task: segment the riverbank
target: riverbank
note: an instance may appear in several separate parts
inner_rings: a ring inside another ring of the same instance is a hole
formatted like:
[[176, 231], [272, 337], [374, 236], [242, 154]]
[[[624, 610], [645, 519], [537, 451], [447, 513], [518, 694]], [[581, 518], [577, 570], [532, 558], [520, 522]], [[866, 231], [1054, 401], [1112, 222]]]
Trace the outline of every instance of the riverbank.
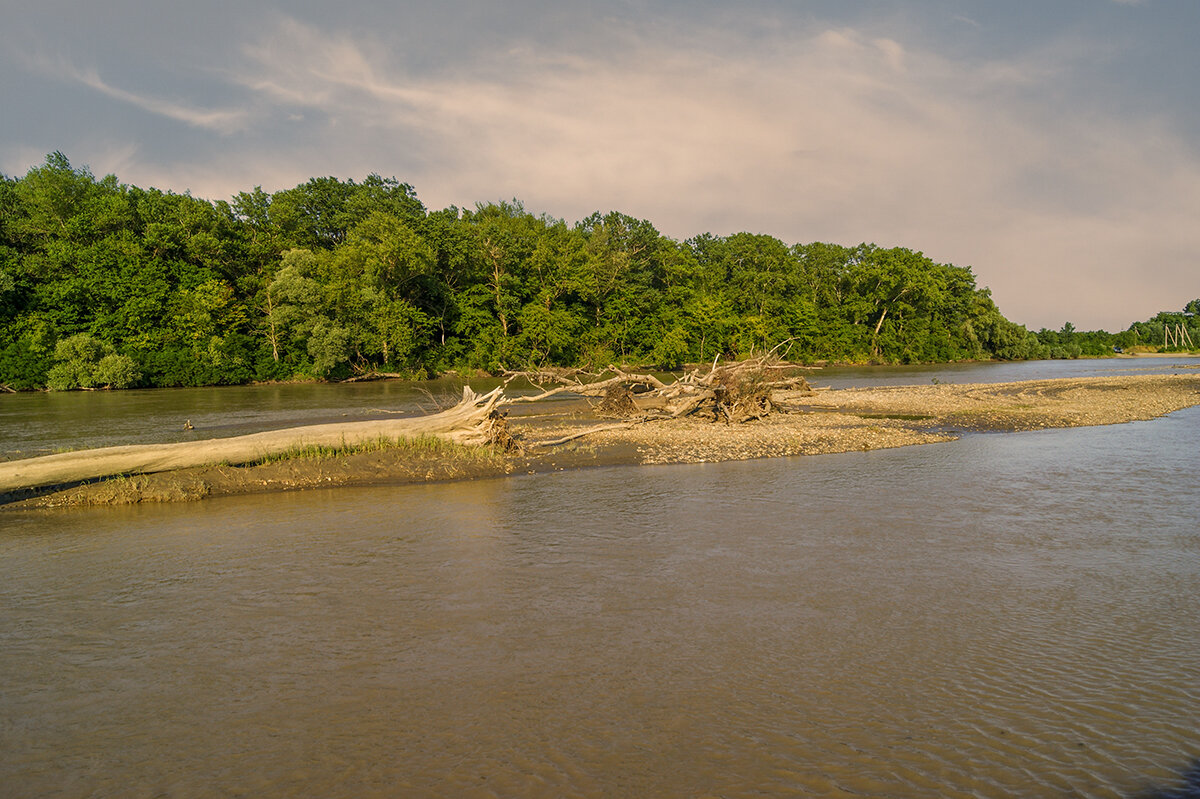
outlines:
[[[558, 403], [551, 415], [527, 405], [509, 419], [510, 429], [526, 450], [521, 454], [506, 454], [469, 447], [401, 447], [343, 454], [299, 457], [246, 466], [212, 465], [153, 474], [125, 476], [70, 487], [9, 494], [2, 509], [187, 501], [216, 496], [337, 486], [475, 479], [604, 465], [690, 463], [869, 450], [950, 441], [967, 432], [1001, 432], [1112, 424], [1155, 418], [1200, 403], [1200, 374], [1179, 375], [1073, 378], [994, 384], [907, 386], [782, 393], [777, 399], [799, 412], [773, 415], [748, 424], [730, 426], [696, 418], [637, 423], [598, 418], [584, 403]], [[550, 447], [549, 443], [582, 433], [586, 435]]]

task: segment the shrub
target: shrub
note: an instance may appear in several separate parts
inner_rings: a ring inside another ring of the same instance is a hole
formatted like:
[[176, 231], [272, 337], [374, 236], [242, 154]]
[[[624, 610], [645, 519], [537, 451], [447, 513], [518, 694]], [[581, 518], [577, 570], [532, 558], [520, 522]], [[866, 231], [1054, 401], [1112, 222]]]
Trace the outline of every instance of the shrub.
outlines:
[[47, 388], [54, 391], [101, 387], [108, 388], [127, 388], [137, 382], [141, 376], [133, 359], [128, 356], [116, 354], [112, 346], [86, 333], [81, 333], [59, 341], [54, 350], [55, 365], [47, 373]]
[[130, 356], [115, 354], [105, 355], [96, 366], [92, 376], [95, 385], [116, 389], [128, 388], [140, 379], [140, 374], [134, 361]]

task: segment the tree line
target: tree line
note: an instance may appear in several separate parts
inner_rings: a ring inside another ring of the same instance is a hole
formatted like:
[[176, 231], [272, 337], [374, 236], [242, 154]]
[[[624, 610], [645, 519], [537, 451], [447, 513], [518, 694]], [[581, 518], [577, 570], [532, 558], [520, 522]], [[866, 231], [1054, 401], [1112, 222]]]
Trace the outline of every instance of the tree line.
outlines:
[[791, 339], [791, 359], [860, 362], [929, 362], [1046, 357], [1055, 345], [1005, 318], [968, 268], [938, 263], [909, 249], [817, 243], [788, 245], [771, 236], [746, 233], [672, 240], [647, 221], [616, 212], [594, 214], [574, 224], [526, 211], [518, 201], [428, 211], [408, 184], [371, 174], [360, 182], [323, 177], [272, 194], [257, 188], [222, 202], [122, 184], [112, 175], [99, 179], [55, 152], [20, 178], [0, 175], [0, 383], [13, 389], [214, 385], [303, 378], [340, 379], [377, 372], [426, 377], [447, 371], [634, 363], [663, 367], [750, 355]]
[[1124, 351], [1151, 350], [1166, 352], [1190, 352], [1200, 349], [1200, 298], [1189, 301], [1180, 311], [1162, 311], [1146, 321], [1135, 322], [1126, 330], [1114, 334], [1103, 330], [1077, 331], [1069, 321], [1058, 331], [1043, 329], [1035, 334], [1041, 346], [1041, 358], [1061, 358], [1096, 357]]

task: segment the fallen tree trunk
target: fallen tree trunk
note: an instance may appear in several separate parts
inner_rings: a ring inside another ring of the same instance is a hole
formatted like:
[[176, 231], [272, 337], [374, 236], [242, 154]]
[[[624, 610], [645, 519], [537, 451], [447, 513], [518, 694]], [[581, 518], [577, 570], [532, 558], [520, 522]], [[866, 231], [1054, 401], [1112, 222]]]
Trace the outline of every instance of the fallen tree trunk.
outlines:
[[0, 463], [0, 493], [84, 481], [113, 475], [158, 472], [221, 463], [249, 463], [296, 448], [310, 446], [333, 447], [352, 446], [387, 439], [433, 436], [457, 443], [486, 444], [493, 424], [492, 413], [503, 397], [501, 388], [481, 396], [464, 387], [463, 399], [458, 405], [444, 412], [421, 417], [316, 425], [265, 432], [228, 438], [166, 444], [120, 446], [78, 451]]

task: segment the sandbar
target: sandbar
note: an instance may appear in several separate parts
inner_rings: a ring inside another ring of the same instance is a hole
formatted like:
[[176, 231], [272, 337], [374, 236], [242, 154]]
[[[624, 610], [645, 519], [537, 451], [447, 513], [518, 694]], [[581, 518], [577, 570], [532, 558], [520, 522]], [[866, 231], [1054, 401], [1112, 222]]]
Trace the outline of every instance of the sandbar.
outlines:
[[[216, 496], [355, 485], [374, 485], [489, 478], [598, 466], [713, 462], [871, 450], [950, 441], [968, 433], [997, 433], [1124, 423], [1156, 418], [1200, 403], [1200, 373], [1055, 379], [993, 384], [898, 386], [784, 393], [777, 398], [793, 412], [777, 413], [750, 423], [730, 425], [698, 417], [640, 422], [599, 418], [585, 403], [557, 403], [550, 414], [527, 405], [509, 418], [509, 426], [525, 452], [398, 449], [280, 461], [250, 466], [212, 465], [151, 474], [125, 476], [66, 487], [53, 487], [0, 495], [0, 510], [194, 500]], [[597, 431], [549, 448], [543, 443], [593, 429]]]

